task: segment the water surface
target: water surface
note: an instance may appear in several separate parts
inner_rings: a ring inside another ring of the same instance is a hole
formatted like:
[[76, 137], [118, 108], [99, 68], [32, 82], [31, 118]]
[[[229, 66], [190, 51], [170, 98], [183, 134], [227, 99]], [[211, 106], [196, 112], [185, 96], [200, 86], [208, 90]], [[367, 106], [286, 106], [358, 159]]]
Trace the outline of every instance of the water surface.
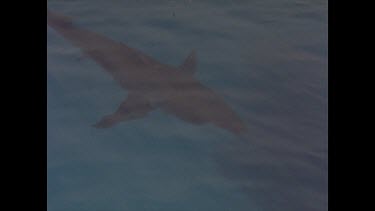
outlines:
[[99, 66], [55, 31], [47, 27], [48, 79], [48, 210], [90, 211], [94, 210], [165, 211], [173, 210], [190, 211], [202, 210], [233, 211], [327, 211], [327, 77], [327, 2], [318, 0], [249, 0], [225, 1], [203, 0], [147, 1], [49, 0], [48, 7], [73, 18], [78, 25], [134, 47], [163, 63], [176, 66], [180, 65], [191, 50], [196, 49], [198, 57], [198, 67], [195, 76], [201, 83], [217, 92], [247, 124], [249, 131], [245, 136], [239, 137], [211, 125], [194, 125], [157, 110], [144, 118], [120, 124], [106, 130], [99, 130], [91, 126], [104, 115], [113, 112], [126, 97], [127, 91], [123, 89]]

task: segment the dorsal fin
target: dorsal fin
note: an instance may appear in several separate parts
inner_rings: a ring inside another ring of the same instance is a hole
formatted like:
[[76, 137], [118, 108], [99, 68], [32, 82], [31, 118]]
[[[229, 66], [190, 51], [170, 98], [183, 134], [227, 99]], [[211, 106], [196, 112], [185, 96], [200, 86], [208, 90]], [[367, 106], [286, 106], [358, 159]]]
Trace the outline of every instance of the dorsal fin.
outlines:
[[191, 52], [185, 60], [182, 65], [180, 65], [181, 70], [185, 72], [185, 73], [194, 74], [196, 70], [197, 63], [196, 58], [196, 54], [195, 50], [192, 50]]

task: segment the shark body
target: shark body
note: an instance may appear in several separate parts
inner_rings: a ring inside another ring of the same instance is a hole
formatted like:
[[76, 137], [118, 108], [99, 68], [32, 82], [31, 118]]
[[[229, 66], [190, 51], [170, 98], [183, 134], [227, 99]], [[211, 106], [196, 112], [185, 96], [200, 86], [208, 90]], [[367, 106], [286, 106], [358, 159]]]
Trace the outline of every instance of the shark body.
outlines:
[[121, 122], [144, 117], [150, 112], [159, 108], [164, 111], [175, 116], [184, 121], [199, 125], [200, 124], [211, 123], [219, 127], [227, 130], [235, 134], [240, 134], [247, 130], [243, 122], [235, 113], [218, 95], [194, 78], [194, 73], [196, 69], [196, 54], [193, 50], [180, 67], [163, 64], [138, 50], [94, 32], [75, 26], [70, 18], [47, 10], [47, 24], [55, 30], [74, 45], [82, 50], [82, 52], [90, 57], [107, 72], [111, 75], [116, 82], [123, 88], [128, 91], [128, 95], [115, 112], [105, 116], [98, 122], [94, 126], [98, 128], [107, 128]]

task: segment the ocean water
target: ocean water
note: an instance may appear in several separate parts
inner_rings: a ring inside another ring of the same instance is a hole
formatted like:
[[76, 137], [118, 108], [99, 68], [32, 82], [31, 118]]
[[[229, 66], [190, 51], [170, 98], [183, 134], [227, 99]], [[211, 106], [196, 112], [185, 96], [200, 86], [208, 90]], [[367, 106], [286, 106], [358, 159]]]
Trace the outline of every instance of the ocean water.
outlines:
[[48, 181], [48, 211], [55, 211], [208, 211], [328, 211], [328, 131], [327, 1], [319, 0], [161, 0], [48, 0], [49, 9], [71, 17], [79, 26], [104, 35], [146, 53], [162, 63], [177, 66], [182, 63], [191, 50], [196, 49], [198, 62], [195, 78], [221, 96], [248, 126], [248, 133], [240, 137], [209, 124], [201, 125], [190, 124], [160, 110], [155, 110], [146, 117], [122, 123], [107, 129], [98, 129], [91, 126], [102, 117], [114, 111], [127, 95], [127, 90], [123, 89], [97, 64], [51, 28], [47, 27], [47, 62]]

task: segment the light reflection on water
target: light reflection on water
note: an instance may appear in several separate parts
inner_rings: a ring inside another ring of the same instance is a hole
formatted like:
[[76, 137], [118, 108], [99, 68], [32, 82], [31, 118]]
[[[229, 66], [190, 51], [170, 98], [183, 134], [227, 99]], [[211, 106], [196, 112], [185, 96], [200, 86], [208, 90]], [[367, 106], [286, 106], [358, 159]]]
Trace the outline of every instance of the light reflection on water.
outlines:
[[325, 1], [302, 0], [264, 1], [152, 1], [56, 1], [48, 2], [48, 7], [74, 18], [79, 25], [141, 50], [162, 63], [178, 66], [192, 49], [196, 49], [198, 56], [198, 65], [195, 77], [203, 84], [221, 95], [249, 126], [249, 133], [241, 138], [209, 125], [198, 126], [184, 122], [161, 111], [152, 112], [145, 118], [120, 124], [110, 129], [100, 130], [90, 127], [104, 114], [113, 112], [124, 99], [128, 91], [122, 89], [97, 65], [49, 27], [48, 30], [48, 210], [55, 210], [255, 210], [263, 211], [276, 210], [327, 210], [327, 6]]

